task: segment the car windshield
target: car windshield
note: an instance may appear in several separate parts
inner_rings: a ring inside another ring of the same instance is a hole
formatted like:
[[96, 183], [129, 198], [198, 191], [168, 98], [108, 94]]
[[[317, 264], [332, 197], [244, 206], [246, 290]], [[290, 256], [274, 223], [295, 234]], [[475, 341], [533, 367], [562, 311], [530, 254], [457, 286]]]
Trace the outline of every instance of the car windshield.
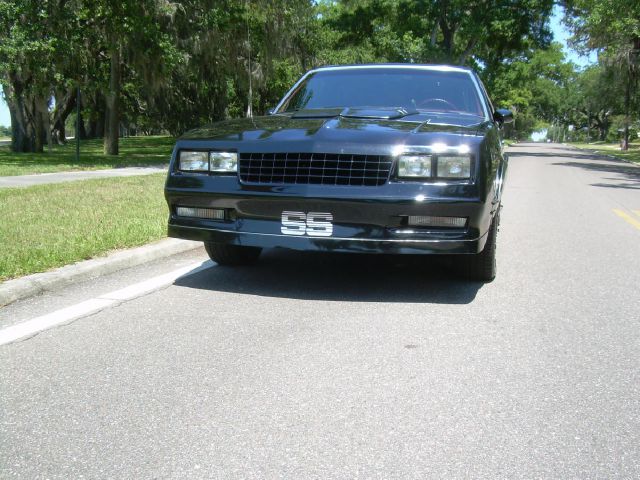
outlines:
[[427, 69], [389, 68], [348, 69], [320, 70], [309, 75], [291, 94], [279, 109], [279, 113], [303, 110], [348, 107], [385, 108], [404, 108], [410, 111], [444, 112], [484, 116], [480, 97], [470, 74], [462, 71], [444, 71]]

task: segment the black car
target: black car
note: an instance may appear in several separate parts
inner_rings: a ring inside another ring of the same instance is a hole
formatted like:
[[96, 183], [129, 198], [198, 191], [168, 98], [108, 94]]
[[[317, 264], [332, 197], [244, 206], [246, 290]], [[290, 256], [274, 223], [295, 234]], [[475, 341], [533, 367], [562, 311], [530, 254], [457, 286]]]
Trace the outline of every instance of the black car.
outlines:
[[262, 248], [279, 247], [301, 250], [403, 254], [455, 254], [471, 278], [488, 282], [494, 278], [496, 237], [507, 161], [501, 149], [500, 125], [513, 120], [510, 111], [494, 109], [478, 76], [468, 68], [437, 65], [382, 65], [327, 66], [306, 73], [267, 116], [224, 121], [188, 132], [175, 143], [164, 194], [170, 208], [169, 236], [203, 241], [210, 257], [221, 266], [248, 263], [257, 260]]

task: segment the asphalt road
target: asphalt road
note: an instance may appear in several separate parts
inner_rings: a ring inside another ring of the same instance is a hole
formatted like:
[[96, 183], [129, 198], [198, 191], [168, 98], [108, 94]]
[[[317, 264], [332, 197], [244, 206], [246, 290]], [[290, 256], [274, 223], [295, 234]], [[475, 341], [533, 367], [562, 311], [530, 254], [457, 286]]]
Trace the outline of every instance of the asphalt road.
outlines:
[[[258, 267], [232, 269], [213, 266], [178, 279], [173, 285], [25, 340], [0, 347], [0, 478], [223, 478], [387, 478], [581, 478], [640, 478], [640, 169], [625, 163], [602, 159], [557, 145], [524, 144], [512, 148], [498, 247], [498, 278], [489, 285], [459, 281], [445, 263], [413, 258], [267, 252]], [[187, 255], [151, 264], [0, 309], [0, 324], [5, 327], [207, 258], [200, 249]]]

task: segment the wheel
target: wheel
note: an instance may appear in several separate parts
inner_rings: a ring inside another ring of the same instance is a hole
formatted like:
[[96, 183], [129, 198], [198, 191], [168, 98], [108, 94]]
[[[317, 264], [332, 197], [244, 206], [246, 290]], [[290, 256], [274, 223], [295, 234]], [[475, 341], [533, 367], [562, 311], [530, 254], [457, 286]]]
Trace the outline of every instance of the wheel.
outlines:
[[464, 262], [463, 269], [466, 277], [470, 280], [485, 282], [489, 282], [493, 281], [496, 275], [496, 244], [497, 234], [500, 218], [500, 211], [498, 210], [492, 222], [488, 233], [488, 237], [484, 249], [480, 253], [473, 255], [463, 255], [460, 260]]
[[220, 265], [226, 265], [230, 266], [239, 265], [246, 265], [255, 263], [260, 255], [262, 249], [257, 247], [252, 247], [232, 245], [210, 242], [205, 242], [204, 245], [209, 257], [215, 262]]

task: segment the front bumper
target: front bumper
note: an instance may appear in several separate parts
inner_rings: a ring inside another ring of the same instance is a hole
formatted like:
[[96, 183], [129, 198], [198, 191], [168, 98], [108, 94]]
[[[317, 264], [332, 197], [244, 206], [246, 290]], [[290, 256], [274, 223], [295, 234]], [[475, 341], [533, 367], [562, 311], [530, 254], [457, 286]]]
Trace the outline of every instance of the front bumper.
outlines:
[[266, 248], [286, 248], [295, 250], [337, 252], [403, 254], [467, 254], [478, 253], [484, 246], [486, 234], [482, 238], [470, 239], [462, 239], [404, 238], [380, 240], [376, 239], [332, 237], [328, 238], [314, 237], [296, 237], [285, 235], [215, 229], [201, 226], [196, 227], [180, 225], [170, 223], [168, 230], [169, 236], [184, 239]]
[[[242, 185], [233, 177], [222, 178], [178, 176], [170, 175], [164, 191], [170, 210], [168, 236], [199, 241], [268, 248], [279, 247], [298, 250], [401, 254], [474, 254], [483, 250], [491, 218], [491, 205], [478, 199], [475, 187], [469, 185], [445, 186], [389, 183], [379, 187], [333, 187], [317, 185], [298, 185], [273, 187]], [[333, 231], [330, 237], [285, 235], [282, 231], [282, 215], [283, 211], [310, 212], [327, 212], [333, 216]], [[464, 217], [468, 219], [465, 228], [439, 228], [411, 227], [407, 225], [407, 216], [431, 216]], [[208, 220], [176, 215], [176, 206], [225, 209], [225, 220]]]

